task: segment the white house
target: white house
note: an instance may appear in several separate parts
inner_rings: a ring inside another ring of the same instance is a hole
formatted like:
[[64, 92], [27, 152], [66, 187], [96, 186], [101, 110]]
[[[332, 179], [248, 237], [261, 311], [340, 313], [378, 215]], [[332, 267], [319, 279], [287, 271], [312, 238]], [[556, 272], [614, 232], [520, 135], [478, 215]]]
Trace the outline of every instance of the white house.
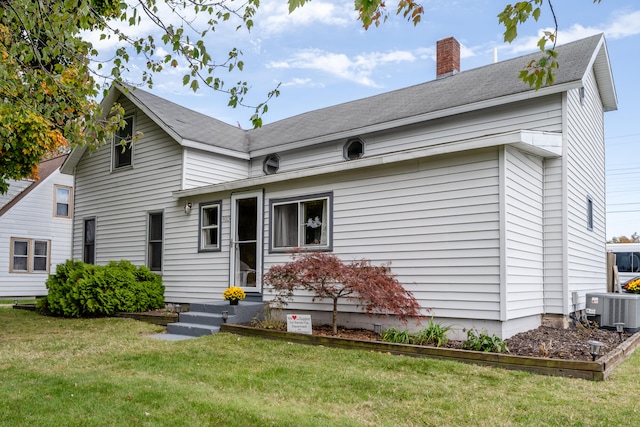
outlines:
[[[187, 303], [221, 299], [223, 290], [230, 285], [243, 286], [253, 300], [272, 299], [260, 280], [270, 266], [288, 261], [293, 247], [332, 252], [345, 260], [367, 258], [376, 264], [389, 263], [399, 279], [435, 317], [459, 331], [470, 326], [505, 337], [539, 326], [545, 316], [562, 318], [585, 307], [584, 293], [606, 290], [605, 235], [605, 183], [603, 113], [618, 107], [604, 36], [598, 35], [558, 47], [560, 65], [554, 85], [534, 91], [517, 79], [518, 72], [539, 53], [459, 72], [459, 44], [452, 37], [438, 42], [438, 78], [422, 84], [292, 117], [254, 130], [242, 130], [142, 91], [114, 86], [104, 103], [119, 102], [126, 110], [128, 127], [117, 136], [117, 142], [140, 130], [142, 138], [124, 151], [121, 144], [112, 142], [93, 152], [76, 149], [63, 166], [63, 172], [76, 174], [73, 258], [101, 264], [117, 258], [148, 266], [163, 275], [167, 302]], [[310, 295], [299, 295], [289, 308], [314, 313], [314, 322], [328, 319], [329, 302], [312, 302]], [[343, 303], [341, 323], [354, 327], [373, 324], [355, 305]]]
[[0, 197], [0, 297], [27, 297], [42, 296], [47, 294], [45, 283], [50, 272], [55, 272], [56, 265], [71, 258], [72, 215], [73, 209], [73, 176], [60, 173], [60, 167], [68, 156], [64, 155], [42, 162], [38, 168], [38, 180], [26, 179], [10, 182], [8, 192]]

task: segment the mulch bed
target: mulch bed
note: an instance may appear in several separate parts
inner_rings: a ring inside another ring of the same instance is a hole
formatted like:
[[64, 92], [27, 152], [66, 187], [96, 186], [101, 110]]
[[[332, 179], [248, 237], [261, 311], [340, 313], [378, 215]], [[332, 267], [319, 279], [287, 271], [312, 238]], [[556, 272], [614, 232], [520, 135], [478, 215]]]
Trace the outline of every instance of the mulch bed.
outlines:
[[[563, 329], [541, 326], [535, 329], [515, 335], [506, 341], [510, 354], [531, 357], [539, 357], [569, 360], [591, 361], [592, 357], [589, 352], [587, 341], [592, 340], [600, 341], [604, 344], [600, 352], [600, 358], [615, 349], [620, 343], [620, 336], [614, 331], [603, 329], [580, 327], [572, 327]], [[375, 334], [371, 330], [338, 328], [337, 337], [364, 340], [376, 340]], [[313, 327], [313, 335], [332, 336], [332, 329], [330, 325]], [[462, 341], [449, 341], [447, 348], [462, 349]], [[628, 333], [623, 335], [623, 340], [629, 337]]]

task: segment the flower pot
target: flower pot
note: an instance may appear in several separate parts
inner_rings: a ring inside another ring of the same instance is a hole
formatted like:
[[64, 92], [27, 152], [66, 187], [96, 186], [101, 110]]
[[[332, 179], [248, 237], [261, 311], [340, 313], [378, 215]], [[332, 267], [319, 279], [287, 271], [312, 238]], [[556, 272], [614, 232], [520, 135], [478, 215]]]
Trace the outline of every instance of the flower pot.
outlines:
[[231, 306], [232, 305], [238, 305], [239, 301], [240, 300], [229, 300]]

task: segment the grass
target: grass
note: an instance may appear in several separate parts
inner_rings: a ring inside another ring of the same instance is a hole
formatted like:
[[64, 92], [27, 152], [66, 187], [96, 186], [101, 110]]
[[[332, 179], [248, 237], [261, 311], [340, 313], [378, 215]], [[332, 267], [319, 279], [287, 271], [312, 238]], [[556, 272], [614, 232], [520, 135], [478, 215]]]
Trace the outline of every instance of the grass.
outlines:
[[2, 307], [0, 313], [0, 425], [25, 426], [219, 426], [565, 426], [594, 426], [633, 425], [640, 416], [633, 397], [640, 391], [640, 351], [626, 361], [604, 382], [541, 376], [520, 372], [427, 359], [417, 359], [370, 352], [298, 345], [285, 342], [222, 334], [186, 341], [170, 342], [151, 339], [145, 335], [162, 330], [157, 326], [128, 319], [62, 319], [42, 317], [32, 312]]

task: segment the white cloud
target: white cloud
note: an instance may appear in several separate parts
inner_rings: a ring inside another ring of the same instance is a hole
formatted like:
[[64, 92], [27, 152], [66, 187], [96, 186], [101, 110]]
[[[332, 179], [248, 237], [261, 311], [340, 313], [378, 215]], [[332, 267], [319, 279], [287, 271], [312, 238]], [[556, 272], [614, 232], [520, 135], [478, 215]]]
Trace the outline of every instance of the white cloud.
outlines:
[[[640, 10], [629, 13], [627, 12], [616, 12], [609, 22], [595, 26], [583, 26], [579, 24], [575, 24], [568, 28], [559, 30], [557, 39], [559, 44], [564, 44], [590, 36], [595, 34], [604, 33], [608, 39], [619, 39], [640, 34]], [[544, 28], [540, 30], [536, 36], [519, 36], [514, 43], [502, 48], [505, 51], [512, 54], [518, 54], [527, 53], [538, 50], [537, 42], [542, 36], [545, 31], [553, 31], [553, 28]]]
[[412, 62], [417, 59], [413, 53], [406, 51], [375, 52], [368, 54], [361, 54], [351, 58], [344, 54], [327, 52], [317, 49], [307, 49], [299, 52], [293, 57], [285, 61], [274, 61], [267, 64], [267, 68], [314, 70], [324, 72], [344, 80], [351, 81], [364, 86], [375, 87], [381, 87], [371, 78], [376, 68], [382, 65], [394, 63]]
[[313, 25], [322, 24], [333, 26], [342, 26], [351, 25], [355, 23], [357, 15], [353, 9], [353, 3], [345, 2], [332, 3], [320, 0], [314, 0], [295, 10], [290, 14], [287, 2], [281, 1], [270, 1], [262, 3], [256, 17], [256, 25], [261, 33], [270, 34], [275, 34], [289, 31], [295, 27], [305, 27]]

